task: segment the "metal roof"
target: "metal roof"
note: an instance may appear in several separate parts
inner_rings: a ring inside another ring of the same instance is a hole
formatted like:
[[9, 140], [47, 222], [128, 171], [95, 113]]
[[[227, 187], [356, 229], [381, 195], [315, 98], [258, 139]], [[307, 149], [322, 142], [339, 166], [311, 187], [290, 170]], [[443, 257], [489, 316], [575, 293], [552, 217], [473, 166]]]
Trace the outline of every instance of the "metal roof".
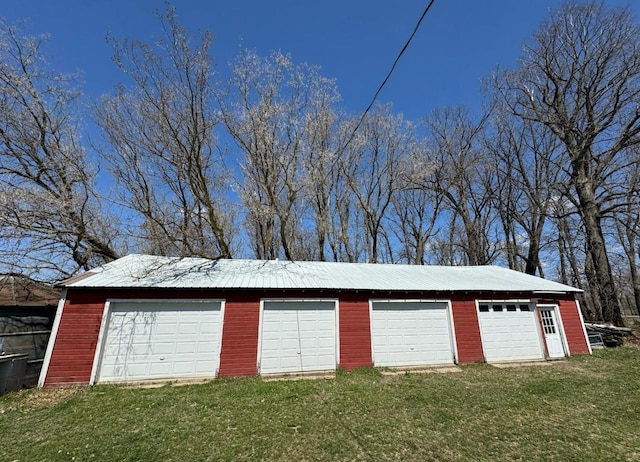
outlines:
[[56, 306], [60, 296], [60, 289], [52, 287], [51, 285], [35, 281], [26, 276], [9, 274], [0, 276], [0, 306], [32, 307], [35, 306]]
[[566, 285], [496, 266], [433, 266], [296, 261], [264, 260], [211, 260], [200, 258], [177, 258], [132, 254], [90, 271], [81, 276], [64, 281], [60, 284], [67, 287], [140, 288], [277, 289], [326, 289], [404, 291], [480, 291], [557, 293], [580, 292], [580, 290]]

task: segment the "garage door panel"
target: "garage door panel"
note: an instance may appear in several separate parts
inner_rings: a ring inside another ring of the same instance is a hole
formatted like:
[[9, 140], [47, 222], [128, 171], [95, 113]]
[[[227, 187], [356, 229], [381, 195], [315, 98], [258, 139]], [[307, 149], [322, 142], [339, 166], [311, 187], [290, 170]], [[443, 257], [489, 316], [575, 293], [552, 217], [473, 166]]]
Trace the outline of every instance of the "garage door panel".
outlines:
[[199, 327], [197, 323], [179, 323], [178, 326], [178, 333], [184, 335], [195, 334], [199, 333]]
[[303, 349], [309, 353], [306, 354], [314, 354], [313, 351], [319, 347], [320, 342], [320, 338], [301, 338], [297, 344], [291, 344], [294, 348], [298, 346], [301, 347], [298, 349]]
[[[333, 353], [335, 353], [335, 338], [333, 337], [322, 337], [318, 339], [316, 343], [318, 350], [322, 350], [325, 349], [329, 350]], [[309, 347], [313, 347], [312, 342], [308, 342]]]
[[123, 374], [129, 374], [135, 376], [144, 376], [148, 374], [149, 368], [147, 364], [128, 364], [124, 366], [116, 366], [116, 370]]
[[199, 361], [196, 367], [196, 372], [199, 374], [208, 374], [211, 370], [215, 370], [216, 369], [218, 365], [217, 361], [212, 359], [213, 360], [205, 361]]
[[151, 354], [152, 352], [152, 348], [150, 345], [146, 344], [135, 344], [126, 350], [127, 352], [131, 352], [131, 354], [138, 356], [146, 356]]
[[151, 363], [147, 372], [146, 368], [141, 367], [137, 370], [130, 370], [131, 373], [137, 375], [148, 375], [169, 377], [173, 373], [171, 365], [166, 363], [157, 362], [155, 363]]
[[287, 357], [283, 357], [279, 360], [275, 361], [276, 368], [271, 372], [276, 372], [278, 369], [281, 372], [298, 372], [302, 370], [301, 368], [299, 371], [301, 360], [298, 356], [289, 356]]
[[169, 342], [155, 342], [152, 347], [153, 353], [159, 355], [172, 353], [173, 349], [173, 343]]
[[199, 303], [160, 301], [139, 303], [131, 302], [113, 302], [102, 351], [97, 381], [123, 381], [204, 376], [214, 376], [217, 368], [221, 326], [221, 302]]
[[[397, 347], [395, 351], [398, 351], [401, 349], [404, 349], [404, 345], [408, 342], [407, 337], [402, 336], [398, 335], [393, 335], [388, 337], [388, 344], [390, 347], [390, 351], [394, 351], [394, 349], [393, 347]], [[376, 336], [377, 339], [384, 341], [384, 336]]]
[[336, 366], [336, 319], [334, 302], [299, 301], [293, 302], [274, 302], [264, 301], [260, 353], [260, 369], [262, 373], [289, 373], [326, 370], [333, 370]]
[[[298, 327], [298, 322], [295, 317], [292, 319], [283, 319], [279, 322], [278, 320], [272, 321], [267, 324], [272, 325], [275, 328], [277, 328], [284, 332], [290, 332], [297, 331]], [[292, 316], [288, 313], [287, 314], [288, 316]]]
[[429, 302], [373, 302], [371, 319], [372, 339], [374, 362], [376, 366], [409, 366], [443, 364], [453, 363], [453, 352], [446, 304]]
[[308, 331], [315, 330], [322, 330], [318, 322], [311, 320], [313, 321], [305, 320], [301, 320], [298, 324], [299, 328], [302, 330]]
[[188, 343], [178, 342], [176, 345], [176, 354], [190, 353], [195, 353], [197, 350], [197, 344], [192, 342]]
[[194, 368], [191, 361], [186, 360], [182, 361], [178, 360], [173, 362], [173, 366], [172, 375], [182, 375], [191, 373]]
[[212, 342], [203, 341], [199, 341], [197, 347], [197, 352], [200, 354], [208, 354], [212, 351], [216, 350], [218, 346], [217, 342], [211, 341]]
[[202, 335], [216, 335], [219, 333], [219, 329], [220, 329], [219, 323], [204, 323], [200, 325], [199, 330], [199, 334]]
[[175, 333], [175, 325], [171, 324], [171, 320], [164, 319], [162, 324], [158, 324], [153, 331], [154, 335], [159, 336], [165, 335], [172, 337]]
[[386, 328], [389, 329], [393, 330], [397, 330], [409, 328], [413, 325], [411, 324], [413, 323], [399, 319], [389, 319], [388, 321], [384, 323]]
[[316, 328], [323, 331], [329, 332], [333, 332], [335, 329], [335, 323], [333, 320], [329, 319], [321, 319], [314, 323]]
[[496, 305], [492, 304], [489, 311], [479, 311], [479, 322], [486, 361], [511, 361], [544, 359], [544, 355], [537, 326], [536, 316], [534, 311], [525, 310], [507, 311], [504, 305], [501, 310], [496, 310]]

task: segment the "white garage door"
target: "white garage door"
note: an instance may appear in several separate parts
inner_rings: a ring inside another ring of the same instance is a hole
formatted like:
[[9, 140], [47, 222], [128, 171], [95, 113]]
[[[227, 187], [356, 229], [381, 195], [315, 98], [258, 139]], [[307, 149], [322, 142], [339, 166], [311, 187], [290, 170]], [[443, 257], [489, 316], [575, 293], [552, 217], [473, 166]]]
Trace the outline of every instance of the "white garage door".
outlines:
[[265, 301], [263, 306], [260, 357], [260, 373], [290, 373], [314, 371], [334, 370], [337, 364], [336, 349], [336, 315], [334, 302], [314, 301], [277, 301]]
[[97, 381], [106, 382], [119, 382], [171, 378], [214, 377], [218, 366], [221, 329], [221, 302], [192, 302], [146, 301], [144, 302], [112, 302], [106, 331]]
[[533, 305], [517, 303], [479, 303], [479, 320], [483, 346], [486, 361], [512, 361], [544, 359], [544, 355]]
[[446, 303], [420, 302], [372, 302], [371, 323], [373, 359], [375, 366], [412, 366], [446, 364], [454, 363], [454, 356], [452, 344], [452, 338]]

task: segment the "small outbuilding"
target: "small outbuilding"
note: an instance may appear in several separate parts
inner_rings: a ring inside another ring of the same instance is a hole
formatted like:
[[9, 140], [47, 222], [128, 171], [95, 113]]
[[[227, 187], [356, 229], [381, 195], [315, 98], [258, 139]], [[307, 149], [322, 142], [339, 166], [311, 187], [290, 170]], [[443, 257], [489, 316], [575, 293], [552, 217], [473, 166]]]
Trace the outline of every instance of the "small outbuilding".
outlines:
[[142, 255], [131, 255], [63, 282], [63, 290], [39, 383], [44, 386], [232, 376], [254, 376], [260, 374], [293, 374], [370, 366], [391, 367], [412, 367], [487, 362], [544, 360], [591, 352], [576, 296], [578, 289], [496, 266], [460, 267], [285, 261], [183, 259]]
[[0, 357], [4, 356], [27, 355], [27, 362], [26, 371], [21, 380], [20, 387], [32, 387], [37, 384], [50, 335], [57, 304], [60, 298], [60, 290], [49, 285], [18, 274], [5, 274], [0, 277]]

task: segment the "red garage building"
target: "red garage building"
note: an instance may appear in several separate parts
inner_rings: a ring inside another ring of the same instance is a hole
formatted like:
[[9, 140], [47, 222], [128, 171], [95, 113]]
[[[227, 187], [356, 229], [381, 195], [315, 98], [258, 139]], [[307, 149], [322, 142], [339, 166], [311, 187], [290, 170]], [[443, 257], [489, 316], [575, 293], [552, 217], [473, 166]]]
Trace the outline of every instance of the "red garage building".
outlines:
[[363, 366], [411, 366], [553, 359], [590, 351], [576, 295], [578, 289], [496, 266], [460, 267], [242, 260], [215, 260], [131, 255], [63, 282], [64, 286], [39, 383], [45, 386], [224, 376], [243, 376], [350, 369]]

